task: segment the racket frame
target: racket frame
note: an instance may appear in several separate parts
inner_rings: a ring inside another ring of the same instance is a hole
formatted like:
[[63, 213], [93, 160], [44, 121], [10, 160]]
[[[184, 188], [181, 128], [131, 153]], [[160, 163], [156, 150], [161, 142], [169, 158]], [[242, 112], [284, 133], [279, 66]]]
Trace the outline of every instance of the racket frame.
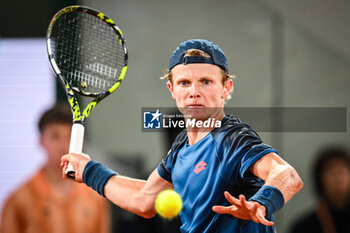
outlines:
[[[119, 27], [115, 24], [113, 20], [104, 15], [102, 12], [83, 6], [76, 5], [66, 7], [57, 12], [53, 17], [48, 28], [47, 33], [46, 40], [48, 57], [53, 70], [64, 89], [73, 115], [73, 123], [70, 142], [69, 153], [74, 153], [78, 154], [82, 153], [84, 134], [85, 119], [88, 118], [91, 112], [100, 101], [112, 93], [119, 87], [121, 82], [124, 78], [127, 70], [128, 52], [123, 34]], [[53, 26], [58, 18], [64, 14], [70, 13], [75, 11], [79, 11], [93, 15], [109, 25], [114, 31], [123, 49], [124, 55], [124, 66], [122, 69], [117, 81], [106, 91], [100, 94], [86, 93], [76, 88], [72, 88], [62, 74], [54, 58], [51, 46], [51, 40], [50, 38]], [[81, 113], [79, 104], [75, 95], [76, 94], [94, 98], [84, 109], [82, 113]], [[71, 164], [69, 164], [66, 173], [69, 178], [75, 179], [75, 172]]]

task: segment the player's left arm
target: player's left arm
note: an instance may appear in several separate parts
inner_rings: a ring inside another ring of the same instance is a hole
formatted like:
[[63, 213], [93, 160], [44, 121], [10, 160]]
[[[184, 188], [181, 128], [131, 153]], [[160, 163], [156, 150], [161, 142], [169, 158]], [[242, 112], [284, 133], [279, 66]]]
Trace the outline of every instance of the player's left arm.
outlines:
[[265, 181], [265, 185], [260, 189], [258, 193], [253, 196], [250, 200], [246, 200], [245, 195], [240, 195], [238, 199], [232, 196], [227, 192], [225, 192], [225, 197], [232, 205], [227, 207], [221, 206], [214, 206], [213, 211], [223, 214], [230, 214], [238, 218], [249, 220], [252, 220], [257, 223], [261, 223], [268, 226], [272, 226], [274, 223], [266, 219], [267, 215], [277, 211], [282, 205], [286, 203], [303, 187], [303, 183], [295, 169], [275, 153], [269, 153], [254, 163], [249, 169], [254, 175]]
[[265, 185], [269, 185], [274, 187], [278, 189], [282, 194], [284, 199], [284, 203], [286, 203], [303, 187], [303, 183], [296, 170], [289, 164], [281, 158], [281, 157], [274, 153], [269, 153], [254, 163], [249, 169], [254, 175], [260, 178], [265, 181]]

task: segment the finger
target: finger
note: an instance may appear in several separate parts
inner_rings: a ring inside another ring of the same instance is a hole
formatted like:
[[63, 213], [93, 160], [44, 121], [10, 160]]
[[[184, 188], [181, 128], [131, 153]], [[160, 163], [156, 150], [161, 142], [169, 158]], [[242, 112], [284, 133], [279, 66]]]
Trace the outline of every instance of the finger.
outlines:
[[61, 167], [65, 162], [69, 162], [70, 154], [65, 154], [67, 155], [63, 155], [61, 158]]
[[226, 199], [233, 205], [241, 206], [241, 204], [239, 200], [231, 195], [229, 192], [225, 191], [224, 194]]
[[258, 215], [256, 216], [259, 222], [263, 224], [264, 225], [269, 226], [273, 226], [274, 224], [274, 222], [272, 221], [267, 220], [265, 217], [260, 214], [256, 214]]
[[224, 206], [213, 206], [212, 209], [215, 212], [222, 214], [230, 214], [234, 211], [237, 210], [237, 207], [233, 206], [228, 207]]
[[250, 206], [249, 204], [246, 200], [245, 196], [243, 195], [239, 195], [239, 199], [242, 204], [242, 206], [248, 210], [251, 210], [252, 208], [251, 204]]
[[260, 220], [255, 216], [251, 216], [251, 218], [250, 216], [251, 220], [255, 222], [256, 223], [260, 223]]
[[252, 202], [251, 212], [256, 215], [257, 213], [258, 208], [259, 204], [255, 202]]
[[88, 154], [82, 153], [80, 154], [82, 155], [86, 158], [90, 160], [90, 156]]
[[258, 203], [253, 202], [252, 205], [251, 209], [248, 211], [250, 211], [250, 215], [253, 221], [257, 223], [260, 223], [261, 218], [258, 218], [262, 216], [259, 216], [257, 211], [258, 207]]
[[273, 226], [275, 222], [267, 220], [265, 217], [265, 206], [264, 206], [257, 202], [253, 202], [257, 209], [256, 210], [256, 215], [255, 213], [257, 220], [258, 218], [259, 223], [261, 223], [267, 226]]
[[62, 174], [63, 178], [68, 179], [66, 172], [66, 171], [68, 167], [68, 162], [64, 162], [63, 165]]
[[81, 183], [82, 181], [82, 173], [80, 172], [78, 171], [80, 170], [76, 170], [75, 175], [75, 181], [78, 181], [76, 182]]
[[248, 202], [245, 197], [244, 195], [239, 195], [239, 199], [242, 204], [243, 208], [247, 211], [247, 213], [250, 217], [250, 219], [256, 223], [259, 223], [259, 219], [256, 217], [257, 213], [257, 211], [258, 205], [254, 205], [258, 203], [250, 202]]

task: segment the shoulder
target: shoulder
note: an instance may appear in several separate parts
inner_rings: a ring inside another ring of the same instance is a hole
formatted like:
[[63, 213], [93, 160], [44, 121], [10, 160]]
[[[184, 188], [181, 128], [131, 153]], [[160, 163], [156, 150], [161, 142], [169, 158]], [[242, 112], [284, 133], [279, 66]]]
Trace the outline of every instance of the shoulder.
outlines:
[[222, 121], [222, 126], [219, 128], [214, 129], [211, 133], [212, 136], [216, 142], [220, 144], [222, 143], [226, 143], [227, 142], [232, 143], [235, 141], [245, 139], [256, 139], [260, 140], [260, 138], [258, 134], [247, 124], [243, 122], [239, 119], [235, 118], [231, 115], [232, 116], [226, 116]]
[[255, 133], [256, 134], [253, 130], [251, 126], [243, 122], [238, 118], [234, 118], [231, 114], [230, 116], [225, 116], [225, 117], [222, 121], [222, 123], [221, 127], [216, 129], [212, 131], [212, 134], [215, 135], [225, 132], [232, 132], [239, 131], [237, 132], [251, 131]]
[[172, 160], [172, 158], [175, 152], [179, 150], [185, 143], [187, 139], [187, 130], [185, 129], [179, 133], [173, 143], [170, 150], [169, 149], [168, 156], [170, 156]]
[[27, 181], [14, 191], [8, 196], [5, 202], [3, 209], [4, 212], [9, 209], [18, 208], [16, 207], [22, 208], [27, 205], [28, 200], [32, 199], [35, 195], [34, 190], [35, 176], [34, 176]]

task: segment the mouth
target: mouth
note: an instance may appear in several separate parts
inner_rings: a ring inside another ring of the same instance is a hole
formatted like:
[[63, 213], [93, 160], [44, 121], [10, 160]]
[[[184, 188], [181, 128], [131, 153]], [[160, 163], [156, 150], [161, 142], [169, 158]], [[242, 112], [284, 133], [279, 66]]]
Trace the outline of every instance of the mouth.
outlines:
[[206, 106], [199, 104], [191, 104], [187, 106], [188, 108], [195, 109], [203, 108]]

